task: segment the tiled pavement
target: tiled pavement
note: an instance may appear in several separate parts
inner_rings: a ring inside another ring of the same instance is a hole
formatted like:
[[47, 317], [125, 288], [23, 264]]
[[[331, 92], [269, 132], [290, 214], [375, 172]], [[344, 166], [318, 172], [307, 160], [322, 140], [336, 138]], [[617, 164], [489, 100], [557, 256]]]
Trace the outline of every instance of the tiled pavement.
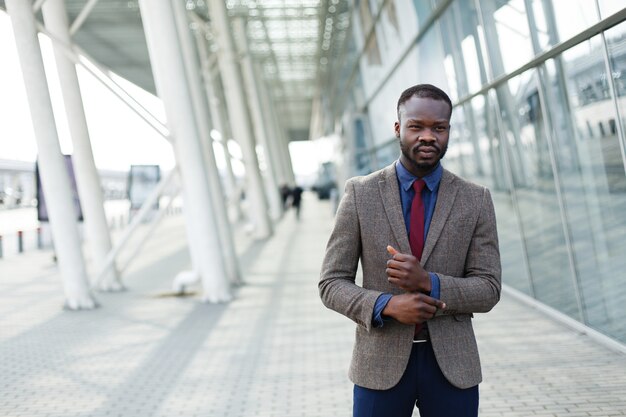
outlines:
[[[274, 238], [254, 245], [240, 232], [236, 237], [238, 253], [245, 268], [246, 285], [238, 289], [236, 299], [229, 304], [209, 305], [200, 303], [197, 294], [182, 298], [167, 296], [172, 276], [189, 265], [181, 217], [169, 217], [124, 277], [129, 290], [118, 294], [96, 294], [102, 307], [94, 311], [70, 312], [61, 310], [62, 301], [58, 276], [49, 252], [38, 252], [0, 261], [0, 417], [38, 416], [242, 416], [310, 417], [350, 416], [352, 387], [346, 376], [354, 332], [352, 322], [324, 308], [317, 295], [317, 280], [324, 247], [332, 223], [329, 205], [309, 197], [304, 200], [302, 218], [298, 223], [289, 212], [278, 226]], [[478, 316], [475, 321], [486, 381], [481, 385], [481, 416], [626, 416], [626, 358], [555, 322], [506, 295], [491, 313]]]

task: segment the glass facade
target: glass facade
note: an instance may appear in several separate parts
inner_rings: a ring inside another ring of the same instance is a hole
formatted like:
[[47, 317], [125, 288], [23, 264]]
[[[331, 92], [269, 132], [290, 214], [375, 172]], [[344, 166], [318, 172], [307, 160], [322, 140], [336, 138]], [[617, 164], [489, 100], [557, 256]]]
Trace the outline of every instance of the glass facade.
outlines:
[[376, 170], [399, 156], [393, 132], [396, 100], [402, 90], [417, 83], [430, 83], [443, 87], [454, 101], [450, 148], [443, 165], [458, 174], [491, 188], [499, 223], [504, 283], [621, 342], [626, 340], [626, 240], [626, 9], [620, 0], [535, 0], [359, 1], [353, 11], [353, 37], [347, 40], [348, 48], [340, 78], [344, 81], [332, 99], [334, 126], [338, 126], [348, 147], [357, 150], [348, 176]]

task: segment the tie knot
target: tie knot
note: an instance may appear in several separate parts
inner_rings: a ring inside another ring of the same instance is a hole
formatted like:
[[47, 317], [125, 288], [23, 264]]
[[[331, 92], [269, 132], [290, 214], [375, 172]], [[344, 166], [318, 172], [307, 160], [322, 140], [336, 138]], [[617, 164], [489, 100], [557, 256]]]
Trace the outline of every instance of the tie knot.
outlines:
[[412, 186], [416, 193], [421, 193], [425, 186], [426, 185], [424, 180], [423, 179], [419, 179], [415, 181], [414, 181]]

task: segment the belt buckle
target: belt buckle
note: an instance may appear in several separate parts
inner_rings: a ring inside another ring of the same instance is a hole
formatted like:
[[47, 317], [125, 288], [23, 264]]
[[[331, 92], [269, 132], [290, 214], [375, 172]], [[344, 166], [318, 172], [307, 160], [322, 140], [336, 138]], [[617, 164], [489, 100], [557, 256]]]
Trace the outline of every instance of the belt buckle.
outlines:
[[414, 334], [413, 341], [413, 343], [423, 343], [428, 341], [429, 339], [429, 334], [428, 330], [425, 326], [423, 327], [422, 327], [418, 333]]

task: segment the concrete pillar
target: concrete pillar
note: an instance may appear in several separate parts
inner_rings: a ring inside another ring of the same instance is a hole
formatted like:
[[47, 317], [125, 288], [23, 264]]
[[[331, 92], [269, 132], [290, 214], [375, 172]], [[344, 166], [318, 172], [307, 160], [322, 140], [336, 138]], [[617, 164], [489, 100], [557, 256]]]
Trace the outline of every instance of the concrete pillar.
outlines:
[[288, 147], [289, 141], [287, 137], [284, 125], [281, 123], [274, 100], [269, 90], [264, 85], [262, 86], [266, 91], [266, 96], [268, 97], [269, 113], [273, 119], [273, 123], [278, 134], [277, 141], [277, 149], [280, 155], [285, 170], [284, 174], [288, 183], [295, 184], [295, 178], [291, 162], [291, 158]]
[[[272, 148], [277, 170], [278, 180], [279, 185], [293, 183], [293, 178], [289, 176], [287, 164], [285, 158], [283, 133], [277, 125], [272, 102], [273, 99], [270, 95], [264, 80], [258, 80], [257, 85], [259, 89], [262, 102], [262, 110], [265, 122], [269, 129], [271, 139], [269, 143]], [[262, 70], [258, 62], [255, 65], [255, 73], [260, 74]]]
[[92, 309], [97, 305], [89, 291], [85, 265], [81, 250], [81, 245], [70, 181], [58, 141], [57, 130], [36, 29], [36, 23], [31, 3], [23, 0], [7, 0], [5, 3], [11, 19], [21, 66], [39, 154], [39, 167], [60, 271], [65, 295], [65, 307], [71, 309]]
[[192, 261], [197, 272], [201, 278], [204, 292], [202, 300], [210, 302], [229, 301], [232, 297], [227, 272], [223, 261], [214, 210], [211, 201], [210, 189], [203, 159], [203, 153], [188, 84], [175, 21], [170, 0], [140, 0], [139, 4], [153, 72], [158, 93], [163, 100], [169, 129], [174, 139], [174, 147], [182, 181], [184, 201], [184, 211]]
[[256, 74], [249, 48], [246, 30], [246, 22], [244, 16], [238, 16], [232, 23], [234, 31], [239, 42], [239, 49], [243, 76], [245, 83], [246, 90], [249, 100], [251, 109], [250, 113], [253, 121], [256, 137], [263, 148], [267, 169], [265, 177], [267, 184], [267, 195], [270, 208], [270, 214], [273, 219], [277, 219], [281, 217], [283, 213], [283, 209], [279, 189], [278, 172], [280, 168], [273, 148], [270, 142], [278, 140], [270, 135], [269, 128], [264, 117], [263, 104]]
[[[71, 137], [73, 144], [73, 161], [78, 191], [83, 211], [87, 245], [90, 250], [94, 271], [100, 271], [103, 265], [104, 260], [112, 247], [110, 235], [106, 218], [100, 179], [94, 161], [75, 64], [70, 60], [58, 45], [54, 45], [54, 53]], [[46, 26], [51, 34], [58, 41], [70, 48], [71, 42], [68, 20], [64, 0], [48, 0], [43, 5], [42, 10]], [[102, 290], [114, 291], [123, 289], [114, 262], [102, 280], [100, 286]]]
[[226, 194], [228, 201], [227, 207], [234, 212], [234, 217], [237, 221], [242, 218], [239, 187], [233, 172], [231, 157], [228, 147], [228, 141], [232, 135], [226, 112], [223, 90], [219, 76], [219, 70], [213, 71], [210, 64], [206, 34], [204, 30], [195, 31], [197, 47], [199, 52], [204, 82], [212, 120], [215, 129], [221, 133], [221, 139], [220, 144], [223, 148], [225, 160], [225, 172]]
[[177, 24], [182, 55], [184, 60], [190, 92], [195, 113], [198, 131], [204, 152], [212, 202], [214, 210], [215, 219], [218, 226], [223, 258], [230, 282], [234, 284], [240, 284], [242, 280], [237, 253], [234, 244], [229, 220], [223, 196], [226, 194], [223, 189], [217, 167], [213, 145], [213, 141], [210, 135], [211, 130], [209, 105], [200, 74], [201, 67], [197, 53], [197, 49], [191, 34], [184, 4], [177, 0], [171, 0], [172, 6]]
[[268, 210], [264, 188], [255, 147], [255, 142], [247, 104], [249, 100], [243, 89], [243, 79], [236, 52], [225, 3], [223, 0], [208, 0], [208, 7], [218, 46], [218, 63], [224, 85], [226, 100], [232, 131], [237, 142], [241, 145], [246, 172], [247, 186], [245, 192], [249, 204], [247, 210], [254, 227], [254, 237], [258, 239], [268, 238], [273, 232]]

